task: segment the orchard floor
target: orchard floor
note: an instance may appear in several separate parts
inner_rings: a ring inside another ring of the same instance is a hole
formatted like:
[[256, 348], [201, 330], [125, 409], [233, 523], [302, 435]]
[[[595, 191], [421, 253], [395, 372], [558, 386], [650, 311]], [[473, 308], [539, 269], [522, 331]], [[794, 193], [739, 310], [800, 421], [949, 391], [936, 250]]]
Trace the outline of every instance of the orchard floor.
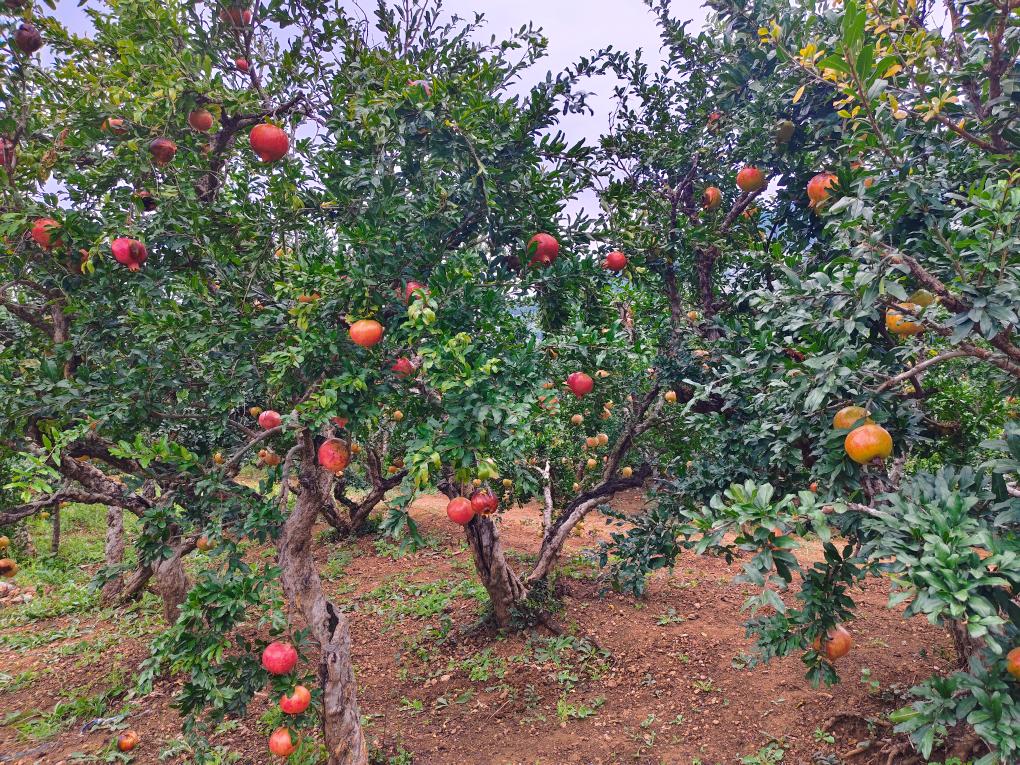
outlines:
[[[564, 610], [557, 615], [563, 636], [544, 628], [502, 637], [487, 629], [473, 629], [485, 604], [461, 535], [445, 518], [445, 498], [425, 497], [412, 511], [430, 545], [403, 557], [393, 546], [366, 537], [340, 547], [320, 539], [315, 549], [329, 594], [350, 612], [362, 714], [376, 763], [434, 764], [680, 763], [687, 765], [852, 763], [856, 765], [887, 762], [875, 749], [844, 759], [862, 740], [882, 737], [884, 713], [903, 705], [897, 694], [933, 672], [947, 670], [952, 653], [948, 637], [919, 619], [907, 621], [886, 606], [888, 587], [875, 579], [855, 594], [861, 607], [852, 628], [856, 646], [838, 666], [844, 682], [830, 689], [810, 687], [797, 656], [748, 669], [743, 658], [752, 647], [742, 628], [745, 587], [731, 583], [740, 566], [714, 557], [684, 556], [674, 572], [655, 575], [644, 600], [602, 592], [598, 569], [582, 557], [606, 532], [601, 522], [590, 518], [580, 535], [571, 538], [562, 583]], [[0, 763], [194, 762], [180, 738], [180, 720], [170, 703], [177, 685], [173, 678], [159, 682], [154, 693], [138, 699], [125, 695], [151, 638], [164, 628], [154, 597], [116, 612], [74, 602], [83, 587], [63, 585], [26, 606], [0, 609]], [[244, 718], [223, 724], [210, 742], [238, 756], [221, 762], [267, 763], [265, 712], [274, 702], [264, 693]], [[533, 508], [504, 514], [501, 524], [505, 546], [523, 555], [537, 553], [540, 517]], [[129, 758], [111, 751], [116, 731], [131, 726], [143, 741]], [[97, 564], [75, 549], [85, 581]], [[625, 496], [617, 507], [638, 511], [640, 498]], [[272, 559], [272, 550], [253, 550], [251, 554]], [[819, 552], [808, 546], [805, 559]]]

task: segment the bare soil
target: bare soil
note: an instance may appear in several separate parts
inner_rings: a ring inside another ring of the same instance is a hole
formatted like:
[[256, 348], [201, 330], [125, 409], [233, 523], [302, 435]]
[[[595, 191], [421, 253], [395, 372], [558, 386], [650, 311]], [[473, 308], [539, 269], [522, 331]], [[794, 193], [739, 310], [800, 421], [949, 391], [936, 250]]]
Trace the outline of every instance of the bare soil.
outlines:
[[[936, 671], [951, 669], [953, 648], [947, 636], [921, 619], [904, 620], [900, 611], [887, 609], [888, 583], [872, 579], [855, 595], [860, 607], [851, 626], [855, 647], [838, 665], [843, 682], [834, 688], [811, 688], [798, 656], [747, 669], [743, 658], [752, 651], [740, 606], [749, 590], [732, 582], [740, 567], [715, 557], [684, 556], [675, 571], [655, 575], [644, 600], [607, 592], [594, 567], [569, 563], [559, 580], [564, 610], [555, 616], [565, 634], [600, 648], [551, 650], [553, 633], [544, 627], [505, 636], [479, 626], [480, 604], [476, 597], [454, 597], [439, 616], [396, 615], [392, 599], [367, 596], [381, 585], [408, 582], [474, 582], [471, 558], [459, 532], [445, 517], [445, 497], [423, 497], [412, 511], [423, 532], [440, 541], [439, 545], [396, 559], [380, 554], [368, 536], [352, 544], [358, 550], [340, 578], [326, 583], [327, 591], [350, 611], [362, 714], [368, 717], [367, 732], [381, 762], [426, 764], [677, 763], [709, 765], [737, 763], [771, 744], [786, 752], [781, 762], [809, 765], [823, 755], [846, 755], [862, 741], [882, 736], [883, 728], [868, 724], [903, 704], [895, 695]], [[115, 734], [108, 728], [85, 731], [77, 724], [42, 740], [27, 738], [14, 727], [13, 713], [51, 709], [68, 689], [101, 690], [111, 670], [121, 666], [127, 679], [146, 655], [150, 635], [120, 639], [84, 660], [70, 645], [79, 640], [95, 641], [114, 627], [87, 614], [37, 621], [11, 632], [51, 631], [77, 625], [76, 636], [32, 648], [0, 649], [0, 673], [41, 672], [29, 686], [0, 694], [1, 763], [71, 763], [89, 754], [104, 762]], [[143, 739], [129, 761], [157, 764], [160, 752], [180, 735], [180, 719], [170, 703], [178, 682], [167, 678], [150, 695], [136, 700], [127, 722]], [[272, 702], [266, 693], [233, 728], [213, 740], [239, 753], [242, 764], [271, 762], [258, 718]], [[500, 520], [504, 544], [520, 554], [538, 553], [540, 514], [534, 507], [506, 512]], [[592, 548], [607, 534], [601, 519], [588, 519], [580, 535], [571, 538], [565, 560]], [[876, 747], [849, 760], [856, 765], [887, 763]], [[424, 631], [446, 620], [449, 631], [444, 640], [423, 638]], [[617, 508], [636, 511], [642, 500], [636, 495], [617, 499]], [[323, 569], [334, 546], [322, 541], [316, 551]], [[820, 554], [810, 543], [802, 549], [804, 561]], [[189, 762], [186, 754], [162, 762]]]

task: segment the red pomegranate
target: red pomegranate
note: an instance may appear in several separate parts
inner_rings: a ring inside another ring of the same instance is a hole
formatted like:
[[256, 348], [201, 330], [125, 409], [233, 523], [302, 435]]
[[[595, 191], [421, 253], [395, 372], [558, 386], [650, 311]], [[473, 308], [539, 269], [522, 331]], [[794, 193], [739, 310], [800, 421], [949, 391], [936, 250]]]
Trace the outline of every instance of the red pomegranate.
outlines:
[[125, 120], [121, 118], [109, 117], [104, 120], [100, 128], [102, 132], [108, 132], [114, 135], [123, 135], [127, 133], [127, 128]]
[[31, 55], [43, 47], [43, 40], [41, 35], [37, 28], [30, 23], [22, 23], [19, 27], [14, 36], [14, 44], [20, 51], [26, 55]]
[[408, 281], [404, 291], [404, 300], [405, 304], [409, 304], [414, 297], [418, 294], [429, 294], [426, 286], [415, 281]]
[[528, 253], [532, 255], [529, 265], [533, 266], [537, 265], [548, 266], [552, 264], [558, 256], [559, 246], [558, 242], [552, 235], [545, 233], [540, 233], [533, 236], [529, 241], [527, 247]]
[[325, 440], [318, 450], [317, 455], [319, 465], [329, 472], [337, 473], [343, 471], [347, 466], [349, 462], [349, 454], [345, 443], [339, 439], [332, 438]]
[[219, 16], [221, 21], [236, 27], [246, 26], [252, 23], [253, 16], [252, 11], [239, 6], [231, 6], [221, 10]]
[[147, 259], [147, 251], [145, 245], [141, 242], [131, 238], [121, 237], [113, 240], [111, 244], [112, 255], [117, 262], [125, 266], [132, 272], [138, 271]]
[[448, 517], [451, 521], [460, 525], [465, 525], [470, 522], [474, 516], [474, 512], [472, 502], [464, 497], [456, 497], [449, 502], [446, 509]]
[[807, 193], [812, 207], [816, 207], [827, 200], [829, 196], [829, 189], [835, 185], [838, 185], [838, 179], [835, 174], [828, 172], [824, 172], [816, 175], [811, 179], [807, 185]]
[[269, 741], [269, 749], [274, 755], [285, 758], [290, 756], [296, 749], [289, 730], [285, 727], [279, 727], [271, 735]]
[[293, 715], [300, 714], [306, 710], [310, 704], [311, 700], [311, 695], [308, 689], [302, 685], [297, 685], [290, 696], [283, 695], [280, 700], [280, 708], [284, 713]]
[[266, 123], [262, 123], [252, 128], [249, 138], [251, 147], [264, 163], [274, 162], [285, 156], [289, 149], [289, 140], [287, 134], [277, 126]]
[[414, 372], [414, 366], [410, 360], [405, 357], [399, 357], [391, 367], [391, 371], [401, 377], [406, 377], [410, 375]]
[[743, 167], [738, 173], [736, 180], [738, 187], [745, 192], [753, 192], [762, 189], [765, 185], [765, 178], [761, 171], [755, 167], [751, 166]]
[[271, 410], [264, 410], [258, 416], [258, 422], [259, 426], [266, 430], [269, 430], [278, 427], [282, 424], [282, 417], [277, 411]]
[[274, 641], [267, 645], [263, 651], [261, 659], [262, 666], [272, 675], [282, 675], [290, 673], [296, 666], [298, 659], [297, 651], [290, 643], [282, 641]]
[[203, 108], [199, 108], [189, 113], [188, 120], [189, 125], [195, 130], [201, 132], [208, 132], [212, 126], [214, 120], [212, 114], [207, 110]]
[[54, 241], [51, 230], [55, 229], [59, 229], [60, 225], [56, 220], [49, 218], [41, 218], [36, 220], [31, 230], [30, 236], [43, 250], [51, 250], [54, 245], [60, 245], [59, 240]]
[[576, 398], [581, 398], [592, 391], [593, 387], [593, 379], [587, 374], [579, 371], [570, 374], [567, 378], [567, 385]]
[[488, 515], [494, 512], [498, 507], [499, 501], [491, 491], [483, 490], [474, 493], [471, 497], [470, 504], [474, 513], [481, 515]]
[[166, 138], [160, 137], [152, 141], [149, 146], [149, 150], [155, 164], [159, 166], [164, 166], [170, 163], [173, 159], [177, 150], [176, 144], [172, 141]]
[[608, 270], [619, 272], [625, 269], [628, 263], [628, 260], [625, 254], [619, 251], [613, 251], [608, 254], [604, 263], [604, 267]]
[[383, 328], [381, 324], [374, 320], [359, 320], [353, 323], [349, 330], [349, 334], [353, 342], [358, 345], [364, 347], [371, 347], [378, 343], [382, 338], [383, 334]]
[[348, 418], [336, 416], [331, 417], [331, 422], [339, 428], [344, 428], [348, 423]]
[[240, 71], [246, 73], [249, 71], [249, 63], [246, 58], [241, 57], [236, 58], [234, 63], [236, 68]]
[[155, 196], [147, 190], [143, 189], [135, 192], [134, 197], [139, 200], [144, 211], [151, 212], [157, 208], [158, 202]]
[[709, 186], [704, 191], [702, 199], [702, 207], [707, 211], [711, 211], [716, 209], [722, 204], [722, 194], [720, 189], [714, 186]]

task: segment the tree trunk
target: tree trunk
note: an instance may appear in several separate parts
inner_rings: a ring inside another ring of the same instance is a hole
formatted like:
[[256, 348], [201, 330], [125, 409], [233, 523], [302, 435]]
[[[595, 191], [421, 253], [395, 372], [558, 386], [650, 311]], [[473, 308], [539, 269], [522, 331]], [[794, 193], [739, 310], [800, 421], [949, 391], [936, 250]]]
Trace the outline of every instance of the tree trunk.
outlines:
[[468, 542], [473, 554], [476, 568], [482, 583], [488, 592], [497, 624], [503, 629], [511, 626], [513, 608], [527, 598], [528, 592], [525, 586], [509, 566], [503, 552], [497, 527], [489, 517], [476, 515], [465, 527]]
[[171, 557], [158, 562], [153, 566], [156, 579], [156, 588], [162, 598], [164, 615], [168, 625], [174, 624], [179, 616], [180, 607], [183, 603], [190, 587], [190, 583], [184, 570], [182, 559], [183, 552], [178, 548]]
[[351, 638], [347, 618], [324, 595], [313, 557], [312, 534], [315, 522], [322, 508], [331, 502], [330, 493], [331, 476], [316, 465], [314, 444], [311, 434], [306, 430], [300, 476], [301, 492], [293, 510], [285, 522], [278, 546], [278, 561], [284, 593], [291, 607], [299, 609], [312, 637], [319, 645], [321, 651], [318, 672], [320, 685], [323, 690], [323, 707], [322, 724], [329, 765], [368, 765], [368, 750], [361, 726], [356, 685], [351, 656]]
[[[113, 567], [119, 565], [123, 560], [125, 549], [123, 518], [123, 509], [115, 506], [108, 506], [106, 519], [107, 523], [105, 546], [105, 563], [107, 567]], [[123, 589], [124, 585], [123, 575], [119, 574], [105, 582], [102, 589], [101, 600], [104, 605], [108, 605], [115, 601]]]
[[61, 509], [59, 503], [53, 508], [52, 517], [52, 530], [50, 550], [51, 554], [55, 556], [59, 553], [61, 530]]

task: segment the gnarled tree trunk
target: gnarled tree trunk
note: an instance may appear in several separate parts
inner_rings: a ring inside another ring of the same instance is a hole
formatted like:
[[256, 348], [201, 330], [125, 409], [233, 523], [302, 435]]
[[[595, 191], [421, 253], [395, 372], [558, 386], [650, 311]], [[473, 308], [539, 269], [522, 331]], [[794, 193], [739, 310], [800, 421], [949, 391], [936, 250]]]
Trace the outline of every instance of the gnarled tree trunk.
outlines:
[[156, 579], [156, 588], [162, 598], [164, 616], [168, 624], [174, 624], [179, 616], [180, 607], [183, 603], [190, 588], [190, 583], [184, 569], [182, 560], [183, 552], [179, 547], [169, 558], [157, 562], [153, 567], [154, 574]]
[[497, 527], [488, 516], [475, 516], [465, 527], [468, 542], [473, 554], [476, 569], [483, 585], [489, 595], [495, 620], [500, 627], [505, 628], [511, 625], [513, 608], [527, 598], [528, 590], [507, 563], [501, 544]]
[[[105, 563], [108, 568], [119, 565], [123, 560], [125, 548], [123, 517], [123, 509], [116, 506], [108, 506], [106, 518], [107, 525], [105, 543]], [[116, 599], [124, 587], [124, 580], [122, 575], [118, 574], [105, 582], [102, 589], [101, 598], [103, 604], [108, 605]]]
[[346, 616], [324, 596], [313, 556], [313, 527], [322, 508], [330, 501], [331, 475], [317, 466], [315, 459], [315, 448], [311, 434], [306, 431], [303, 435], [304, 445], [300, 473], [301, 492], [293, 510], [285, 522], [278, 546], [278, 562], [282, 573], [281, 580], [285, 596], [292, 607], [299, 609], [313, 638], [320, 646], [319, 682], [323, 692], [323, 710], [322, 723], [329, 765], [368, 765], [368, 750], [361, 726], [356, 685], [351, 656], [351, 636]]

